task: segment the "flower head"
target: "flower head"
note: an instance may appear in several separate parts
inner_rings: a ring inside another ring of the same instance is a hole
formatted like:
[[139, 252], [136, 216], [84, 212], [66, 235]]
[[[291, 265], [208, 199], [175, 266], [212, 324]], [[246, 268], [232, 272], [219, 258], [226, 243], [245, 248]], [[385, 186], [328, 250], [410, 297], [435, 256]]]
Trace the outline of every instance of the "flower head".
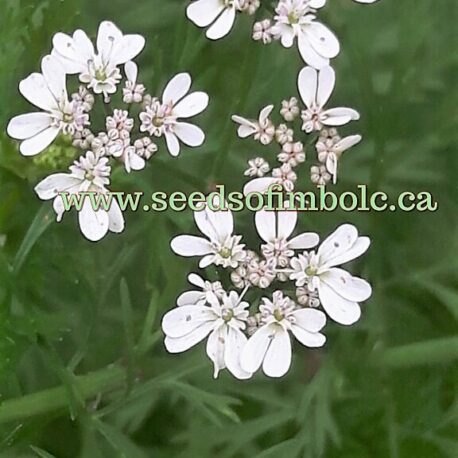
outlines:
[[318, 71], [311, 67], [306, 67], [299, 72], [298, 86], [302, 99], [307, 108], [302, 113], [303, 124], [302, 129], [307, 133], [320, 130], [325, 126], [340, 126], [346, 124], [352, 120], [358, 120], [360, 117], [358, 112], [349, 108], [338, 108], [326, 109], [324, 108], [331, 95], [335, 85], [335, 72], [331, 67], [327, 66]]
[[289, 278], [295, 281], [298, 287], [306, 286], [310, 291], [317, 291], [321, 304], [329, 316], [335, 321], [344, 325], [350, 325], [359, 320], [361, 313], [359, 302], [367, 300], [372, 294], [371, 286], [364, 280], [353, 276], [344, 270], [335, 267], [353, 260], [365, 253], [370, 245], [370, 239], [366, 237], [359, 237], [356, 227], [346, 224], [341, 226], [322, 243], [316, 252], [305, 253], [291, 260], [291, 267], [293, 271]]
[[[80, 192], [92, 192], [98, 195], [107, 193], [106, 187], [109, 183], [109, 178], [111, 169], [108, 163], [108, 158], [102, 157], [89, 151], [85, 156], [81, 156], [70, 168], [70, 173], [58, 173], [49, 176], [40, 182], [34, 189], [41, 200], [54, 200], [53, 206], [57, 216], [57, 221], [61, 221], [65, 209], [63, 200], [60, 193], [65, 193], [78, 196]], [[84, 195], [84, 200], [78, 209], [78, 218], [81, 231], [85, 237], [91, 241], [97, 241], [103, 238], [109, 231], [117, 233], [124, 231], [124, 218], [116, 200], [112, 199], [109, 211], [102, 208], [95, 210], [91, 204], [91, 200]]]
[[258, 121], [246, 119], [237, 115], [232, 116], [233, 121], [239, 124], [238, 132], [239, 138], [246, 138], [254, 134], [254, 139], [260, 141], [261, 144], [266, 145], [271, 143], [275, 135], [275, 127], [269, 118], [274, 106], [270, 105], [261, 110]]
[[262, 366], [263, 372], [270, 377], [282, 377], [287, 373], [291, 365], [292, 349], [289, 333], [291, 332], [299, 342], [308, 347], [322, 347], [327, 339], [320, 332], [326, 323], [326, 316], [320, 311], [312, 309], [306, 309], [298, 308], [294, 302], [280, 291], [275, 291], [272, 298], [263, 298], [259, 310], [261, 314], [259, 327], [250, 338], [242, 351], [241, 358], [241, 367], [248, 372], [254, 373]]
[[236, 13], [242, 11], [246, 0], [198, 0], [192, 2], [187, 8], [186, 12], [187, 16], [193, 23], [202, 28], [210, 26], [206, 33], [207, 38], [214, 40], [220, 39], [228, 34], [231, 30], [235, 21]]
[[190, 118], [200, 113], [206, 109], [209, 99], [207, 94], [203, 92], [196, 92], [188, 94], [192, 83], [190, 75], [186, 73], [182, 73], [175, 76], [167, 85], [163, 93], [162, 99], [153, 98], [140, 115], [140, 119], [142, 123], [140, 128], [141, 132], [147, 132], [151, 135], [156, 137], [165, 136], [168, 149], [172, 156], [178, 156], [180, 152], [180, 140], [185, 144], [191, 147], [196, 147], [202, 145], [205, 139], [205, 135], [200, 128], [192, 124], [180, 120], [183, 118]]
[[[172, 250], [179, 255], [184, 256], [203, 256], [199, 264], [202, 269], [212, 264], [226, 268], [236, 268], [245, 257], [244, 245], [240, 243], [241, 241], [241, 236], [233, 235], [234, 223], [232, 214], [229, 210], [219, 211], [210, 209], [208, 205], [201, 211], [195, 211], [194, 216], [196, 224], [200, 230], [207, 238], [193, 236], [191, 235], [181, 235], [174, 238], [171, 243]], [[218, 205], [218, 203], [215, 198], [215, 204]]]
[[54, 50], [53, 54], [59, 58], [67, 74], [79, 74], [80, 81], [86, 84], [97, 94], [102, 94], [106, 97], [116, 92], [117, 86], [122, 78], [121, 73], [118, 66], [124, 64], [137, 56], [142, 50], [145, 44], [145, 39], [139, 35], [125, 35], [111, 22], [105, 21], [100, 24], [97, 37], [97, 52], [84, 31], [76, 30], [71, 37], [63, 33], [57, 33], [53, 39]]
[[66, 86], [65, 72], [57, 59], [52, 56], [46, 56], [42, 61], [42, 73], [34, 73], [20, 83], [19, 88], [20, 92], [28, 101], [44, 111], [36, 112], [17, 116], [10, 121], [7, 128], [8, 135], [22, 141], [20, 148], [21, 153], [26, 156], [32, 156], [38, 154], [48, 147], [56, 138], [60, 134], [73, 135], [78, 131], [82, 131], [89, 122], [89, 118], [82, 103], [75, 100], [69, 101]]
[[209, 294], [204, 303], [192, 303], [188, 305], [184, 304], [172, 310], [165, 315], [162, 322], [162, 328], [166, 336], [165, 345], [168, 351], [172, 353], [179, 353], [187, 350], [208, 337], [207, 344], [207, 354], [214, 364], [214, 377], [217, 378], [219, 371], [226, 368], [237, 378], [242, 379], [250, 378], [251, 374], [240, 367], [240, 354], [248, 339], [243, 332], [246, 328], [246, 322], [248, 318], [248, 303], [243, 301], [236, 292], [232, 291], [228, 294], [224, 293], [220, 298], [213, 294]]

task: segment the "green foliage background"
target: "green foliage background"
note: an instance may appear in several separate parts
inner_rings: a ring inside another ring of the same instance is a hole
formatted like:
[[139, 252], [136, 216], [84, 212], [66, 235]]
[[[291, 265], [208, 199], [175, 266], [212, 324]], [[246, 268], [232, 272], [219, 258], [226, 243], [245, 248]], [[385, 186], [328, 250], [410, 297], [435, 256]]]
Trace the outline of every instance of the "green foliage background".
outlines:
[[[301, 65], [298, 53], [275, 44], [265, 47], [250, 40], [250, 18], [240, 17], [230, 37], [212, 44], [184, 16], [185, 0], [0, 0], [0, 235], [0, 456], [50, 458], [154, 457], [455, 458], [458, 454], [457, 417], [458, 296], [457, 89], [456, 0], [383, 0], [367, 8], [347, 0], [330, 0], [319, 16], [339, 35], [343, 50], [334, 63], [339, 78], [333, 102], [358, 108], [363, 118], [347, 130], [361, 133], [365, 140], [342, 160], [339, 192], [361, 183], [394, 194], [406, 190], [430, 190], [441, 206], [436, 213], [334, 213], [301, 215], [301, 228], [326, 234], [345, 221], [354, 223], [374, 241], [369, 254], [352, 269], [372, 282], [375, 294], [364, 306], [363, 320], [350, 329], [333, 324], [327, 326], [328, 345], [319, 352], [297, 347], [291, 372], [282, 380], [270, 380], [260, 374], [248, 382], [240, 382], [224, 374], [215, 382], [202, 345], [182, 355], [165, 354], [159, 320], [186, 286], [186, 275], [197, 263], [175, 257], [168, 247], [173, 235], [194, 230], [191, 213], [126, 214], [127, 230], [121, 235], [111, 235], [98, 244], [87, 243], [77, 230], [74, 215], [68, 215], [62, 224], [54, 224], [51, 204], [39, 202], [32, 189], [50, 169], [21, 156], [4, 132], [8, 118], [29, 109], [16, 90], [19, 80], [39, 68], [40, 58], [50, 50], [52, 35], [59, 30], [69, 32], [80, 26], [94, 37], [99, 21], [110, 18], [124, 31], [145, 35], [148, 45], [139, 60], [142, 81], [157, 94], [173, 74], [187, 70], [193, 75], [194, 87], [209, 92], [212, 104], [199, 122], [207, 134], [207, 143], [198, 150], [186, 149], [177, 161], [162, 151], [143, 172], [113, 176], [117, 189], [136, 191], [207, 190], [215, 183], [224, 183], [229, 190], [240, 190], [246, 160], [262, 151], [256, 143], [238, 140], [229, 115], [236, 113], [253, 116], [265, 105], [296, 94], [296, 77]], [[254, 244], [258, 243], [249, 212], [237, 215], [236, 227]], [[309, 187], [306, 169], [302, 172], [302, 189]], [[272, 6], [265, 0], [260, 15]]]

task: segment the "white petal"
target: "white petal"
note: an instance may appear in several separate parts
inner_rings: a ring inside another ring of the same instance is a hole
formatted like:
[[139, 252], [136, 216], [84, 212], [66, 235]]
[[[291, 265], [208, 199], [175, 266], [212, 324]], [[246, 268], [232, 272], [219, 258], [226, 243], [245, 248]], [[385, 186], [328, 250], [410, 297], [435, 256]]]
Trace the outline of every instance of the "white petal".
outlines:
[[203, 211], [194, 212], [194, 218], [197, 226], [201, 232], [205, 235], [211, 240], [216, 242], [219, 240], [219, 236], [218, 231], [215, 225], [215, 221], [214, 212], [212, 212], [206, 207]]
[[56, 56], [48, 55], [43, 58], [41, 63], [43, 75], [47, 83], [49, 89], [57, 100], [61, 100], [63, 98], [67, 99], [66, 81], [65, 72], [64, 68]]
[[304, 308], [295, 311], [291, 314], [295, 317], [295, 324], [299, 327], [311, 333], [316, 333], [322, 330], [326, 323], [326, 317], [324, 313], [318, 310], [310, 308]]
[[241, 330], [228, 327], [224, 349], [224, 360], [227, 368], [237, 379], [246, 379], [251, 378], [252, 374], [243, 370], [240, 363], [241, 354], [247, 342], [247, 338]]
[[171, 247], [173, 251], [177, 254], [181, 256], [189, 257], [194, 256], [202, 256], [213, 252], [211, 243], [207, 240], [203, 238], [189, 235], [182, 235], [174, 238], [171, 243]]
[[108, 210], [109, 224], [109, 231], [116, 233], [122, 233], [125, 227], [125, 223], [123, 215], [118, 203], [115, 198], [113, 198], [110, 209]]
[[76, 30], [73, 35], [73, 38], [63, 33], [58, 33], [53, 36], [53, 47], [54, 45], [53, 55], [57, 56], [64, 67], [66, 73], [72, 74], [76, 73], [80, 73], [86, 70], [88, 65], [88, 61], [94, 58], [95, 51], [92, 43], [83, 30]]
[[235, 20], [236, 12], [235, 7], [227, 7], [224, 11], [207, 31], [206, 34], [207, 38], [212, 40], [216, 40], [221, 38], [228, 34], [232, 28]]
[[166, 132], [165, 134], [167, 147], [169, 151], [170, 154], [175, 157], [179, 155], [180, 151], [180, 145], [177, 137], [174, 133], [170, 132]]
[[198, 275], [194, 273], [192, 273], [188, 275], [188, 282], [202, 289], [205, 287], [205, 281]]
[[309, 39], [309, 41], [314, 50], [321, 56], [325, 58], [334, 58], [339, 54], [340, 50], [340, 45], [338, 40], [334, 34], [325, 26], [318, 22], [313, 22], [305, 28], [306, 33]]
[[122, 32], [118, 29], [116, 25], [109, 21], [103, 21], [99, 26], [97, 37], [97, 50], [102, 59], [104, 63], [110, 62], [110, 57], [115, 46], [121, 40], [123, 36]]
[[257, 231], [259, 235], [265, 242], [269, 242], [273, 241], [276, 237], [276, 216], [274, 211], [261, 210], [255, 213], [255, 224]]
[[65, 207], [61, 196], [58, 195], [54, 200], [53, 203], [53, 208], [56, 214], [56, 220], [57, 222], [61, 222], [63, 215], [65, 212]]
[[250, 337], [242, 351], [240, 362], [243, 370], [250, 373], [254, 373], [260, 368], [274, 334], [274, 328], [269, 325], [265, 325], [256, 331], [254, 335]]
[[190, 75], [187, 73], [181, 73], [174, 76], [169, 82], [164, 90], [162, 100], [164, 104], [170, 104], [174, 105], [180, 100], [189, 92], [192, 82]]
[[49, 127], [38, 134], [22, 142], [20, 146], [20, 152], [25, 156], [32, 156], [38, 154], [47, 148], [55, 139], [59, 133], [59, 127]]
[[361, 135], [351, 135], [353, 136], [348, 136], [342, 139], [336, 144], [335, 144], [333, 149], [340, 152], [343, 152], [349, 149], [359, 143], [362, 139]]
[[136, 171], [143, 170], [146, 166], [146, 161], [136, 153], [130, 153], [127, 160], [129, 161], [129, 165], [132, 170]]
[[231, 119], [240, 125], [238, 128], [238, 136], [241, 138], [246, 138], [254, 134], [257, 130], [257, 128], [255, 124], [251, 121], [237, 115], [233, 115]]
[[334, 89], [335, 83], [335, 71], [329, 66], [325, 66], [319, 71], [319, 75], [317, 97], [317, 103], [320, 108], [324, 107], [328, 101]]
[[332, 268], [332, 269], [320, 275], [320, 280], [325, 283], [345, 299], [356, 302], [361, 302], [367, 300], [372, 294], [372, 289], [370, 284], [366, 281], [360, 278], [353, 276], [345, 270], [337, 268]]
[[259, 117], [259, 122], [262, 124], [266, 121], [274, 108], [274, 105], [269, 105], [267, 106], [261, 110]]
[[360, 115], [356, 110], [348, 108], [342, 107], [325, 110], [322, 114], [323, 116], [322, 123], [328, 126], [339, 126], [344, 125], [353, 120], [360, 120]]
[[273, 26], [278, 30], [278, 32], [281, 36], [280, 40], [282, 45], [286, 48], [289, 48], [293, 46], [295, 36], [293, 28], [288, 25], [281, 24], [277, 27]]
[[288, 333], [282, 326], [277, 326], [274, 336], [267, 350], [263, 363], [263, 371], [267, 376], [276, 378], [284, 376], [288, 371], [291, 365], [292, 354], [291, 341]]
[[294, 230], [297, 223], [297, 212], [292, 210], [281, 211], [277, 212], [277, 237], [281, 238], [288, 239]]
[[298, 43], [299, 49], [301, 56], [305, 63], [317, 69], [321, 69], [325, 66], [329, 65], [329, 59], [318, 54], [315, 50], [311, 45], [309, 40], [306, 34], [303, 32], [298, 34]]
[[49, 114], [41, 112], [36, 113], [30, 113], [14, 117], [9, 123], [7, 128], [7, 132], [9, 136], [15, 139], [22, 140], [32, 137], [36, 135], [50, 126], [52, 122], [52, 118]]
[[326, 338], [323, 334], [319, 333], [312, 333], [300, 327], [293, 324], [291, 327], [291, 330], [297, 340], [305, 346], [311, 348], [316, 348], [321, 347], [326, 343]]
[[110, 61], [111, 65], [116, 66], [127, 62], [135, 58], [143, 49], [145, 45], [145, 39], [142, 35], [134, 34], [132, 35], [127, 35], [123, 36], [120, 40], [115, 43], [113, 50], [110, 56]]
[[288, 244], [288, 249], [309, 249], [315, 247], [319, 242], [319, 238], [318, 234], [314, 233], [303, 233], [291, 239]]
[[162, 331], [168, 336], [174, 338], [182, 337], [192, 332], [197, 328], [201, 326], [204, 322], [216, 320], [216, 316], [210, 307], [199, 305], [183, 305], [172, 310], [166, 313], [162, 321]]
[[179, 296], [177, 300], [177, 306], [181, 307], [185, 305], [195, 305], [205, 300], [205, 295], [203, 292], [199, 291], [186, 291]]
[[[204, 211], [196, 212], [194, 214], [196, 223], [203, 234], [207, 235], [213, 242], [223, 242], [228, 236], [232, 235], [234, 228], [234, 222], [232, 212], [228, 210], [212, 211], [210, 208], [206, 207]], [[217, 198], [213, 202], [216, 208], [222, 206]]]
[[205, 139], [205, 135], [203, 131], [198, 127], [189, 123], [179, 122], [175, 124], [173, 130], [177, 137], [186, 145], [192, 147], [196, 147], [200, 146], [204, 143]]
[[109, 221], [108, 213], [102, 209], [95, 211], [92, 207], [90, 200], [91, 199], [85, 198], [82, 209], [78, 214], [79, 224], [82, 234], [89, 240], [95, 242], [101, 240], [105, 236], [108, 231]]
[[208, 105], [209, 99], [208, 95], [204, 92], [195, 92], [190, 94], [185, 97], [174, 107], [173, 112], [178, 118], [186, 118], [194, 116], [200, 113], [206, 109]]
[[215, 258], [213, 254], [208, 254], [210, 255], [205, 256], [200, 260], [199, 264], [199, 268], [204, 269], [210, 265], [214, 262]]
[[185, 351], [189, 349], [197, 344], [207, 337], [214, 327], [214, 323], [212, 321], [204, 322], [192, 332], [182, 337], [176, 338], [172, 338], [167, 335], [164, 342], [168, 352], [173, 353], [180, 353]]
[[338, 294], [330, 287], [322, 281], [318, 289], [320, 302], [330, 318], [343, 325], [351, 325], [358, 321], [361, 316], [361, 310], [359, 304], [355, 302], [347, 300]]
[[299, 74], [298, 81], [298, 88], [302, 99], [305, 105], [309, 108], [316, 104], [317, 93], [318, 87], [318, 72], [313, 68], [308, 66], [302, 69]]
[[278, 182], [278, 180], [274, 178], [266, 177], [258, 178], [249, 181], [244, 187], [243, 192], [245, 196], [251, 193], [263, 193], [267, 192], [270, 187]]
[[128, 61], [125, 65], [124, 67], [126, 76], [127, 77], [129, 81], [133, 82], [135, 84], [137, 80], [138, 74], [138, 66], [132, 61]]
[[192, 3], [187, 7], [186, 12], [188, 18], [199, 27], [206, 27], [212, 23], [223, 10], [225, 8], [224, 3], [219, 0], [199, 0]]
[[49, 89], [46, 81], [43, 75], [39, 73], [33, 73], [19, 83], [19, 89], [22, 95], [32, 104], [46, 111], [50, 111], [57, 108], [57, 104], [53, 95]]
[[206, 351], [208, 356], [212, 361], [214, 365], [214, 376], [215, 380], [218, 377], [219, 371], [225, 368], [225, 361], [224, 356], [227, 330], [227, 326], [223, 325], [213, 331], [210, 335], [207, 342]]
[[[310, 0], [310, 7], [316, 9], [322, 8], [326, 3], [326, 0]], [[372, 1], [374, 0], [369, 0]]]
[[64, 173], [58, 173], [49, 176], [44, 179], [35, 186], [35, 191], [40, 199], [44, 200], [48, 200], [52, 199], [57, 196], [59, 192], [68, 192], [68, 190], [74, 186], [77, 186], [81, 184], [81, 180], [72, 176], [72, 175]]
[[322, 262], [326, 263], [346, 252], [351, 248], [358, 238], [358, 232], [355, 226], [348, 224], [343, 224], [334, 232], [324, 240], [319, 249], [318, 254]]
[[357, 258], [366, 252], [370, 246], [370, 239], [367, 237], [359, 237], [352, 247], [346, 251], [338, 255], [335, 255], [332, 259], [328, 259], [326, 263], [327, 267], [332, 267], [346, 263], [351, 261]]

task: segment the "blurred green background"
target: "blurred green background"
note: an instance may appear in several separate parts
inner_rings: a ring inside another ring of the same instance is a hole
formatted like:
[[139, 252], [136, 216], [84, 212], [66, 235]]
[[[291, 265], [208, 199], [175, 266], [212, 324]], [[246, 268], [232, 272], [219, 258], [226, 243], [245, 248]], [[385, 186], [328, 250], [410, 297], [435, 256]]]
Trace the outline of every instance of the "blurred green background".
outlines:
[[[363, 118], [343, 131], [363, 134], [363, 143], [346, 154], [341, 164], [338, 192], [363, 184], [395, 195], [403, 190], [431, 191], [441, 207], [434, 213], [353, 213], [301, 214], [300, 228], [326, 235], [343, 222], [351, 222], [373, 240], [372, 249], [350, 270], [371, 280], [375, 295], [363, 305], [363, 319], [351, 329], [331, 323], [327, 326], [328, 345], [318, 352], [296, 347], [292, 369], [284, 379], [272, 380], [258, 373], [250, 382], [240, 382], [224, 373], [214, 382], [203, 344], [182, 355], [168, 355], [163, 346], [160, 319], [186, 287], [187, 272], [196, 271], [196, 261], [175, 257], [168, 247], [173, 235], [195, 230], [191, 213], [127, 213], [127, 230], [93, 245], [78, 232], [74, 213], [55, 225], [50, 202], [42, 204], [32, 190], [38, 180], [53, 171], [47, 163], [21, 157], [4, 132], [8, 119], [29, 109], [17, 90], [20, 79], [39, 69], [40, 58], [50, 50], [52, 35], [59, 30], [70, 32], [80, 26], [94, 38], [100, 20], [111, 19], [126, 33], [142, 33], [148, 44], [138, 60], [141, 80], [154, 93], [160, 94], [168, 78], [182, 70], [192, 73], [195, 89], [208, 91], [212, 103], [198, 122], [208, 135], [202, 149], [185, 149], [179, 159], [172, 159], [163, 148], [144, 171], [127, 175], [118, 171], [112, 177], [113, 189], [131, 191], [207, 191], [216, 183], [224, 183], [229, 190], [239, 190], [245, 181], [242, 173], [247, 159], [265, 152], [274, 163], [275, 151], [237, 138], [230, 114], [255, 116], [263, 106], [297, 94], [296, 79], [301, 63], [297, 51], [251, 42], [251, 18], [240, 16], [232, 33], [220, 42], [210, 42], [185, 16], [186, 0], [0, 0], [0, 301], [0, 456], [50, 458], [154, 457], [457, 458], [458, 300], [457, 85], [457, 4], [455, 0], [383, 0], [369, 7], [346, 0], [330, 0], [319, 16], [340, 38], [343, 53], [333, 62], [338, 78], [332, 105], [356, 107]], [[251, 213], [237, 214], [236, 228], [254, 248], [258, 244]], [[306, 166], [301, 171], [300, 189], [311, 189]], [[257, 15], [265, 17], [271, 2], [265, 0]]]

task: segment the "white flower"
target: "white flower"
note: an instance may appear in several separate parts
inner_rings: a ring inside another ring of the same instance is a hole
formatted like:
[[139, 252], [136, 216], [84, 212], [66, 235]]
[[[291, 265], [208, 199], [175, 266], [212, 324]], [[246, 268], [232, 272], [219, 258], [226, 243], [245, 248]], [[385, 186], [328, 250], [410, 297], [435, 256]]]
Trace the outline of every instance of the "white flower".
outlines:
[[279, 38], [284, 47], [289, 48], [293, 46], [295, 38], [297, 37], [299, 50], [303, 60], [309, 65], [319, 69], [329, 64], [330, 59], [336, 57], [340, 51], [340, 46], [338, 41], [334, 34], [325, 26], [315, 20], [315, 10], [324, 6], [327, 0], [280, 0], [276, 9], [275, 24], [272, 29], [273, 34]]
[[262, 177], [267, 173], [270, 171], [270, 167], [267, 161], [261, 157], [257, 157], [248, 161], [249, 168], [243, 173], [245, 174], [243, 175], [252, 177], [253, 176]]
[[238, 134], [240, 138], [246, 138], [254, 134], [254, 139], [260, 141], [261, 144], [266, 145], [271, 143], [275, 135], [275, 128], [269, 118], [268, 118], [274, 107], [274, 105], [269, 105], [261, 110], [258, 121], [246, 119], [237, 115], [232, 115], [232, 120], [240, 125], [238, 129]]
[[127, 78], [127, 80], [123, 89], [123, 101], [128, 104], [135, 103], [141, 103], [146, 89], [143, 84], [137, 84], [138, 70], [137, 66], [134, 62], [130, 61], [125, 64], [125, 71]]
[[344, 152], [359, 143], [362, 138], [360, 135], [354, 135], [343, 138], [337, 135], [328, 136], [327, 134], [332, 134], [333, 128], [329, 133], [323, 130], [319, 139], [316, 145], [316, 149], [318, 154], [318, 160], [326, 165], [326, 168], [333, 177], [334, 185], [337, 181], [337, 169], [338, 161]]
[[289, 332], [291, 331], [299, 342], [308, 347], [322, 347], [327, 339], [320, 332], [326, 323], [326, 316], [320, 311], [312, 309], [298, 309], [293, 301], [289, 297], [284, 297], [282, 291], [275, 291], [272, 300], [264, 298], [259, 309], [261, 313], [261, 325], [243, 348], [240, 361], [242, 368], [248, 372], [254, 373], [262, 366], [263, 372], [270, 377], [281, 377], [287, 373], [291, 364], [292, 350]]
[[277, 158], [281, 162], [289, 164], [291, 167], [295, 167], [304, 162], [306, 158], [306, 155], [304, 150], [304, 146], [302, 142], [298, 142], [292, 143], [288, 142], [282, 145], [282, 152], [278, 154]]
[[333, 91], [335, 84], [335, 72], [331, 67], [327, 66], [318, 71], [311, 67], [306, 67], [299, 72], [298, 82], [298, 86], [300, 94], [304, 103], [308, 108], [302, 112], [303, 127], [301, 128], [308, 133], [321, 130], [324, 125], [329, 126], [340, 126], [346, 124], [352, 120], [357, 120], [361, 117], [358, 112], [349, 108], [339, 108], [325, 109], [324, 106], [328, 101]]
[[63, 33], [57, 33], [53, 38], [54, 54], [59, 58], [68, 74], [79, 74], [80, 81], [86, 84], [97, 94], [104, 94], [105, 98], [116, 92], [116, 87], [122, 78], [118, 66], [124, 64], [137, 56], [145, 46], [145, 39], [139, 35], [125, 35], [111, 22], [105, 21], [100, 24], [97, 37], [97, 53], [92, 43], [84, 31], [76, 30], [71, 37]]
[[253, 27], [253, 31], [252, 36], [253, 40], [257, 41], [261, 41], [265, 44], [271, 43], [272, 39], [272, 27], [270, 19], [266, 19], [255, 23]]
[[297, 180], [297, 174], [293, 170], [291, 163], [285, 163], [280, 167], [272, 170], [272, 177], [277, 180], [277, 183], [281, 184], [286, 191], [291, 192], [294, 190], [294, 184]]
[[214, 40], [220, 39], [228, 34], [231, 30], [235, 21], [237, 11], [243, 11], [239, 0], [196, 0], [187, 7], [186, 13], [188, 18], [199, 27], [209, 27], [206, 33], [207, 38]]
[[198, 275], [193, 273], [188, 276], [188, 282], [194, 285], [201, 289], [200, 291], [196, 290], [192, 290], [184, 292], [177, 298], [177, 306], [190, 305], [202, 305], [211, 299], [211, 295], [216, 295], [217, 299], [221, 299], [225, 293], [220, 282], [212, 282], [205, 280]]
[[182, 73], [175, 76], [167, 85], [165, 89], [161, 100], [153, 98], [150, 103], [140, 115], [140, 119], [142, 123], [140, 128], [141, 132], [147, 132], [151, 135], [158, 137], [165, 135], [167, 146], [169, 151], [172, 156], [178, 156], [180, 152], [180, 147], [179, 140], [191, 147], [196, 147], [202, 145], [205, 139], [205, 134], [200, 128], [194, 125], [180, 120], [182, 118], [190, 118], [204, 111], [208, 105], [209, 99], [208, 95], [203, 92], [196, 92], [188, 94], [192, 83], [190, 75], [186, 73]]
[[245, 256], [244, 245], [240, 244], [241, 236], [233, 235], [234, 225], [233, 216], [230, 210], [222, 211], [213, 211], [207, 205], [204, 210], [194, 212], [194, 217], [196, 224], [200, 230], [208, 239], [190, 235], [181, 235], [174, 238], [171, 243], [171, 247], [174, 252], [179, 255], [188, 257], [197, 256], [203, 256], [199, 264], [199, 268], [205, 268], [212, 264], [226, 268], [236, 268]]
[[136, 154], [148, 161], [158, 150], [158, 148], [156, 144], [152, 142], [152, 140], [148, 137], [143, 137], [143, 138], [135, 140], [134, 145], [136, 149]]
[[178, 353], [186, 351], [203, 340], [208, 336], [207, 347], [207, 354], [214, 364], [214, 377], [217, 378], [219, 371], [226, 368], [238, 379], [246, 379], [251, 377], [251, 373], [243, 370], [240, 366], [240, 354], [247, 341], [244, 331], [248, 317], [248, 302], [242, 302], [238, 294], [233, 291], [222, 296], [221, 303], [215, 295], [211, 294], [206, 299], [210, 306], [199, 304], [182, 305], [164, 315], [162, 323], [162, 329], [166, 335], [165, 346], [170, 353]]
[[24, 156], [32, 156], [38, 154], [48, 147], [60, 133], [73, 136], [76, 131], [82, 131], [85, 125], [89, 125], [88, 116], [84, 111], [83, 104], [77, 101], [69, 101], [66, 86], [65, 72], [56, 58], [52, 56], [45, 56], [42, 61], [42, 73], [34, 73], [20, 82], [19, 89], [22, 95], [31, 103], [44, 111], [17, 116], [10, 121], [7, 128], [8, 135], [17, 140], [21, 140], [20, 151]]
[[255, 213], [255, 224], [259, 235], [266, 244], [261, 246], [262, 252], [266, 259], [274, 258], [278, 267], [286, 267], [289, 263], [289, 259], [294, 256], [294, 250], [300, 249], [305, 250], [315, 247], [319, 242], [319, 236], [314, 233], [303, 233], [289, 240], [297, 224], [298, 213], [295, 210], [273, 211], [262, 210]]
[[293, 129], [287, 128], [289, 127], [285, 124], [281, 124], [277, 127], [276, 131], [275, 136], [277, 142], [281, 145], [282, 145], [289, 142], [289, 143], [293, 142], [293, 137], [294, 133]]
[[290, 275], [290, 279], [295, 280], [298, 287], [306, 285], [310, 291], [318, 291], [319, 299], [327, 314], [335, 321], [344, 325], [350, 325], [359, 320], [361, 313], [359, 302], [367, 300], [373, 294], [370, 284], [364, 280], [353, 276], [344, 270], [334, 267], [353, 260], [365, 253], [370, 245], [370, 239], [366, 237], [359, 237], [356, 227], [346, 224], [341, 226], [322, 243], [317, 252], [305, 253], [291, 260], [291, 266], [294, 272]]
[[310, 177], [313, 184], [320, 185], [325, 185], [329, 183], [331, 181], [332, 177], [327, 168], [325, 165], [319, 165], [315, 166], [312, 166], [310, 170]]
[[282, 107], [280, 111], [281, 116], [288, 122], [292, 122], [300, 114], [300, 110], [298, 106], [298, 102], [297, 98], [293, 97], [292, 97], [288, 100], [283, 100], [282, 103]]
[[239, 0], [239, 4], [241, 11], [248, 14], [249, 15], [254, 15], [260, 6], [260, 0]]
[[353, 0], [359, 3], [368, 4], [374, 3], [379, 0]]
[[[81, 192], [95, 192], [103, 195], [108, 192], [105, 186], [109, 184], [110, 168], [108, 164], [108, 158], [99, 156], [90, 151], [70, 167], [71, 173], [59, 173], [48, 176], [35, 187], [35, 190], [41, 200], [49, 200], [54, 199], [53, 206], [57, 216], [57, 221], [60, 222], [65, 211], [63, 201], [59, 193], [77, 194]], [[124, 230], [124, 219], [116, 199], [113, 199], [109, 211], [102, 209], [94, 210], [91, 204], [90, 199], [86, 197], [81, 209], [78, 214], [80, 229], [84, 236], [91, 241], [97, 241], [103, 238], [108, 231], [119, 233]]]

